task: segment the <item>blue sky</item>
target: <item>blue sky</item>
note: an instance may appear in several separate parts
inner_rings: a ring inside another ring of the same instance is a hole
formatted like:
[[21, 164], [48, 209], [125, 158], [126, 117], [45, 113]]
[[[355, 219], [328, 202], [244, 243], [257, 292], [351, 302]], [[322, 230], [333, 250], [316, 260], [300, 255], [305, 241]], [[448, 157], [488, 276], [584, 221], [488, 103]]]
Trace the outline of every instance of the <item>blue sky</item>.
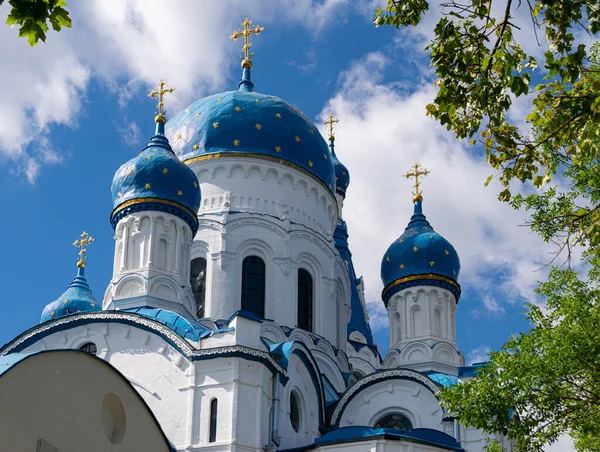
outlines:
[[[548, 247], [522, 226], [527, 216], [496, 201], [498, 186], [483, 187], [483, 182], [492, 171], [477, 150], [469, 149], [425, 116], [425, 106], [434, 96], [433, 78], [424, 51], [429, 30], [420, 33], [373, 27], [371, 20], [377, 2], [340, 0], [281, 2], [236, 1], [208, 2], [174, 1], [167, 10], [163, 2], [140, 0], [117, 2], [92, 1], [70, 6], [74, 29], [49, 34], [47, 43], [31, 49], [15, 30], [0, 26], [0, 59], [4, 62], [0, 77], [4, 100], [0, 113], [0, 200], [6, 220], [0, 223], [0, 232], [5, 241], [0, 267], [2, 278], [0, 344], [36, 324], [44, 306], [58, 297], [76, 274], [77, 251], [71, 244], [84, 229], [97, 239], [89, 251], [87, 275], [96, 299], [101, 300], [112, 272], [113, 242], [109, 216], [111, 211], [110, 184], [116, 168], [140, 151], [153, 132], [155, 105], [146, 94], [161, 77], [178, 89], [166, 104], [172, 114], [201, 96], [238, 87], [240, 43], [227, 39], [247, 15], [266, 30], [253, 40], [254, 61], [253, 78], [257, 91], [280, 96], [319, 123], [329, 112], [340, 118], [335, 151], [350, 170], [351, 180], [344, 211], [357, 273], [364, 275], [372, 328], [383, 353], [388, 347], [387, 320], [380, 297], [379, 263], [388, 245], [403, 232], [412, 212], [410, 183], [401, 176], [416, 159], [432, 171], [424, 182], [424, 211], [433, 227], [453, 244], [461, 257], [463, 294], [457, 310], [458, 343], [468, 361], [485, 359], [485, 351], [499, 347], [511, 334], [527, 329], [523, 303], [534, 301], [532, 290], [545, 273], [537, 270], [548, 260]], [[1, 23], [9, 7], [0, 8]]]

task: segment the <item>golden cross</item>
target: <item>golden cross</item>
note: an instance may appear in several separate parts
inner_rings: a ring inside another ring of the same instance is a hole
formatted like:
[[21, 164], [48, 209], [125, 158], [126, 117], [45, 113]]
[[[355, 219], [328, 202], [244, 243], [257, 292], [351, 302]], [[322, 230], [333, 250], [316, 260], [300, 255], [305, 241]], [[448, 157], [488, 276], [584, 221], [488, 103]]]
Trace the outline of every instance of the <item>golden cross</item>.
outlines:
[[164, 94], [173, 92], [175, 88], [170, 88], [164, 89], [165, 81], [161, 80], [158, 85], [159, 85], [159, 91], [151, 91], [148, 96], [152, 98], [158, 95], [159, 97], [159, 104], [158, 102], [159, 114], [155, 118], [155, 122], [161, 122], [166, 123], [166, 120], [164, 116], [165, 111], [163, 111], [164, 102], [163, 99]]
[[329, 140], [331, 141], [335, 140], [335, 137], [333, 131], [333, 124], [339, 122], [339, 119], [332, 119], [334, 118], [333, 115], [330, 114], [329, 116], [329, 120], [325, 121], [324, 122], [325, 125], [329, 125]]
[[230, 39], [236, 40], [241, 37], [245, 38], [244, 39], [244, 45], [242, 49], [244, 52], [244, 57], [242, 63], [242, 68], [247, 67], [251, 69], [252, 68], [252, 64], [251, 60], [255, 53], [249, 54], [249, 50], [252, 44], [249, 40], [250, 35], [254, 34], [259, 35], [261, 31], [264, 31], [264, 27], [257, 25], [253, 29], [249, 28], [250, 24], [253, 22], [246, 17], [244, 21], [241, 25], [244, 27], [242, 31], [235, 31], [231, 34]]
[[419, 190], [419, 176], [424, 176], [429, 175], [430, 171], [426, 169], [420, 171], [421, 165], [417, 162], [410, 167], [414, 170], [411, 172], [407, 172], [403, 175], [408, 179], [414, 176], [415, 180], [415, 185], [414, 183], [415, 191], [413, 201], [423, 201], [422, 195], [422, 191]]
[[85, 231], [80, 235], [80, 239], [76, 240], [72, 245], [76, 247], [80, 247], [79, 256], [79, 260], [77, 263], [77, 268], [81, 267], [85, 268], [86, 266], [85, 260], [86, 260], [85, 254], [86, 250], [85, 247], [90, 244], [94, 242], [94, 238], [90, 236]]

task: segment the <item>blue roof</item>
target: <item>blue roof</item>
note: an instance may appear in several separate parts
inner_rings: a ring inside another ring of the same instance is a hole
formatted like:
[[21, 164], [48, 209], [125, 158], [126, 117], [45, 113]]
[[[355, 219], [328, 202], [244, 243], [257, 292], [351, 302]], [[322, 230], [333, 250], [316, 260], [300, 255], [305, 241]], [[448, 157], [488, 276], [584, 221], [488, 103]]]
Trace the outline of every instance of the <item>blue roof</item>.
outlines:
[[148, 210], [164, 211], [175, 215], [181, 218], [189, 224], [194, 234], [198, 229], [197, 213], [200, 203], [200, 190], [197, 178], [194, 172], [177, 158], [164, 134], [164, 123], [157, 121], [156, 134], [141, 153], [121, 166], [114, 176], [111, 189], [114, 209], [111, 218], [111, 223], [114, 228], [120, 219], [133, 211]]
[[326, 406], [328, 407], [334, 404], [338, 401], [340, 397], [338, 393], [333, 386], [327, 377], [323, 374], [320, 376], [322, 377]]
[[126, 309], [122, 312], [131, 312], [162, 323], [184, 339], [189, 339], [193, 341], [198, 341], [220, 330], [212, 330], [205, 327], [199, 323], [168, 310], [145, 307]]
[[449, 290], [456, 296], [457, 301], [460, 296], [460, 287], [457, 281], [460, 270], [460, 262], [457, 252], [451, 244], [433, 229], [422, 212], [422, 202], [417, 199], [414, 203], [414, 213], [403, 234], [389, 246], [382, 260], [381, 267], [381, 276], [384, 286], [382, 297], [387, 307], [387, 302], [392, 295], [403, 288], [419, 285], [435, 285], [443, 287]]
[[78, 267], [78, 273], [65, 292], [56, 300], [46, 305], [42, 313], [40, 323], [66, 316], [71, 314], [75, 314], [80, 312], [97, 311], [101, 311], [101, 304], [94, 297], [87, 281], [84, 275], [85, 267]]
[[458, 377], [453, 375], [443, 373], [433, 372], [424, 372], [428, 377], [443, 387], [450, 387], [458, 384]]
[[345, 221], [339, 219], [334, 234], [335, 245], [343, 260], [347, 263], [351, 285], [351, 316], [348, 324], [347, 333], [348, 339], [352, 332], [356, 331], [360, 333], [365, 337], [368, 346], [374, 347], [374, 342], [372, 332], [365, 316], [363, 308], [358, 291], [358, 285], [361, 281], [356, 276], [351, 254], [348, 243], [348, 233]]
[[473, 363], [472, 365], [468, 366], [463, 366], [458, 368], [458, 378], [465, 378], [472, 377], [476, 376], [479, 371], [486, 365], [486, 362], [481, 362], [479, 363]]
[[396, 429], [379, 429], [363, 426], [352, 426], [337, 429], [327, 433], [319, 438], [315, 439], [314, 444], [319, 445], [344, 442], [381, 436], [385, 436], [391, 439], [396, 438], [400, 439], [402, 438], [413, 439], [425, 443], [453, 450], [461, 451], [462, 447], [452, 436], [437, 430], [422, 428], [415, 429], [408, 431], [404, 431]]
[[349, 185], [350, 181], [350, 176], [349, 172], [347, 168], [344, 164], [340, 162], [335, 153], [334, 137], [330, 137], [329, 146], [332, 157], [334, 167], [336, 183], [336, 193], [340, 195], [345, 198], [347, 189]]
[[196, 160], [230, 157], [245, 157], [260, 158], [291, 166], [308, 174], [319, 180], [333, 192], [335, 188], [335, 178], [332, 159], [327, 144], [312, 121], [301, 112], [279, 98], [250, 91], [228, 91], [203, 98], [195, 102], [168, 121], [166, 131], [177, 155], [188, 164]]

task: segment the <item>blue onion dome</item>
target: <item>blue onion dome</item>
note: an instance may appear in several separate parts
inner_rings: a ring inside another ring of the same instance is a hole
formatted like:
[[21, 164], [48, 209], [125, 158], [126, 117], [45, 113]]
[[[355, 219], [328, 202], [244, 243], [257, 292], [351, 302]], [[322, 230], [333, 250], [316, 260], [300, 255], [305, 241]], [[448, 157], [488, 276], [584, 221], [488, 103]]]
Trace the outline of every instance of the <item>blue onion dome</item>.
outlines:
[[442, 287], [453, 293], [458, 301], [461, 291], [460, 286], [457, 282], [460, 270], [460, 263], [458, 254], [452, 245], [432, 228], [422, 211], [422, 199], [419, 195], [414, 198], [414, 213], [403, 234], [390, 245], [383, 258], [381, 265], [381, 276], [384, 286], [382, 298], [386, 306], [392, 295], [406, 288], [421, 285], [425, 285]]
[[63, 294], [56, 300], [47, 305], [43, 310], [40, 323], [66, 316], [72, 314], [83, 312], [100, 311], [101, 307], [92, 294], [91, 290], [85, 276], [86, 261], [85, 254], [87, 246], [95, 240], [84, 231], [78, 240], [73, 245], [80, 248], [79, 257], [77, 264], [78, 272], [76, 277]]
[[255, 92], [250, 77], [250, 67], [245, 67], [239, 91], [230, 91], [206, 97], [196, 101], [168, 121], [166, 131], [178, 157], [187, 164], [210, 159], [232, 157], [247, 157], [275, 162], [295, 168], [310, 176], [325, 185], [332, 193], [335, 189], [335, 177], [332, 158], [326, 143], [317, 128], [309, 118], [280, 98]]
[[336, 193], [345, 198], [347, 189], [350, 182], [350, 177], [349, 172], [345, 165], [339, 161], [335, 153], [334, 144], [335, 140], [335, 136], [330, 135], [329, 140], [329, 146], [332, 157], [334, 168], [336, 183]]
[[181, 162], [174, 153], [164, 132], [165, 125], [164, 118], [161, 113], [156, 119], [156, 133], [141, 153], [121, 166], [114, 176], [111, 189], [114, 208], [111, 217], [111, 223], [114, 229], [120, 219], [133, 212], [140, 211], [161, 211], [170, 213], [183, 219], [191, 227], [194, 236], [198, 228], [197, 214], [200, 203], [200, 189], [196, 175], [189, 167]]

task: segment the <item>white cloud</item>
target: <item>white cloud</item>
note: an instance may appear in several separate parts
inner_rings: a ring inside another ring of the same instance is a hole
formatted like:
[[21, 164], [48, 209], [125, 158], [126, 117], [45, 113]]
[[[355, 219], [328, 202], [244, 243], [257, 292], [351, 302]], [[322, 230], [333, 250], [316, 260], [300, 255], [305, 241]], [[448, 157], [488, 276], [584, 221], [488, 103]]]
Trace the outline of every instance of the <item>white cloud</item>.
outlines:
[[141, 131], [139, 127], [136, 122], [129, 122], [124, 127], [120, 128], [121, 135], [124, 142], [128, 145], [134, 147], [138, 146], [141, 142]]
[[[43, 150], [39, 143], [47, 140], [51, 125], [76, 126], [78, 114], [85, 108], [86, 90], [91, 77], [96, 77], [109, 92], [113, 92], [122, 108], [131, 98], [163, 78], [178, 89], [170, 99], [170, 108], [176, 110], [202, 95], [232, 85], [227, 77], [233, 66], [237, 66], [240, 44], [227, 39], [229, 32], [239, 28], [244, 16], [249, 15], [262, 25], [271, 27], [296, 25], [305, 26], [316, 34], [333, 20], [340, 21], [347, 12], [367, 7], [368, 1], [350, 5], [349, 0], [299, 0], [290, 4], [282, 2], [236, 1], [202, 2], [187, 0], [174, 0], [167, 6], [160, 0], [90, 0], [69, 4], [73, 29], [63, 29], [60, 33], [50, 32], [47, 41], [31, 49], [25, 39], [18, 38], [18, 28], [0, 27], [0, 60], [5, 63], [0, 73], [0, 86], [4, 86], [3, 99], [5, 108], [0, 111], [0, 161], [10, 162], [15, 169], [33, 183], [42, 166], [57, 161], [48, 158], [49, 142]], [[10, 7], [7, 2], [0, 8], [0, 22], [4, 22]]]
[[466, 361], [468, 365], [473, 365], [471, 364], [485, 362], [489, 360], [489, 354], [491, 351], [491, 347], [484, 345], [482, 345], [470, 351], [467, 355]]
[[407, 92], [396, 85], [383, 83], [383, 72], [390, 62], [382, 53], [372, 53], [354, 64], [340, 76], [338, 91], [323, 109], [322, 116], [332, 113], [341, 119], [337, 128], [336, 153], [350, 171], [351, 181], [344, 209], [344, 218], [348, 221], [351, 247], [357, 272], [365, 276], [366, 296], [372, 319], [386, 315], [380, 297], [382, 285], [379, 275], [381, 259], [387, 248], [404, 230], [412, 213], [411, 183], [401, 176], [416, 160], [432, 171], [424, 182], [424, 211], [433, 227], [454, 245], [460, 255], [462, 268], [459, 280], [463, 287], [463, 293], [481, 301], [474, 306], [459, 305], [460, 309], [481, 309], [500, 314], [507, 303], [535, 301], [533, 290], [543, 275], [537, 271], [548, 258], [548, 247], [526, 228], [517, 226], [524, 223], [526, 215], [497, 200], [500, 187], [492, 182], [487, 189], [482, 184], [492, 171], [483, 157], [474, 154], [434, 121], [425, 116], [425, 106], [434, 96], [434, 86], [421, 83], [415, 91]]

